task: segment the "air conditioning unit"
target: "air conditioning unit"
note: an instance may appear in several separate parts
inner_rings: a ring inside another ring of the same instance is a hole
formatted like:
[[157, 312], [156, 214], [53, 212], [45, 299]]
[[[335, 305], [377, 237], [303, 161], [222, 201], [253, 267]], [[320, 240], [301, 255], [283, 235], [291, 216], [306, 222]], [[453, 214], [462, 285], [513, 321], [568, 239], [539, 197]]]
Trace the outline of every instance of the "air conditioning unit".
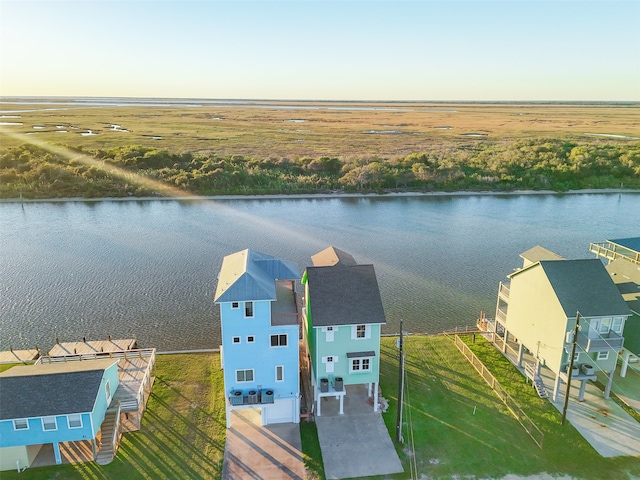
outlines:
[[258, 402], [258, 394], [257, 390], [250, 390], [248, 393], [248, 403], [251, 404], [257, 404]]
[[593, 375], [595, 372], [594, 367], [591, 365], [587, 364], [583, 364], [581, 367], [583, 374], [588, 375]]

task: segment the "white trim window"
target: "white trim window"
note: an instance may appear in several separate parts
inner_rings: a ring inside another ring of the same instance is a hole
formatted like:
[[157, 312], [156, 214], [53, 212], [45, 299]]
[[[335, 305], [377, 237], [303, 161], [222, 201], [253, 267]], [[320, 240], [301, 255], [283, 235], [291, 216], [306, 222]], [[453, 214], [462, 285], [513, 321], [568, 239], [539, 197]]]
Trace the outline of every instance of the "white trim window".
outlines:
[[618, 334], [622, 334], [624, 326], [624, 317], [615, 317], [614, 316], [612, 325], [611, 330]]
[[83, 424], [82, 419], [82, 415], [80, 414], [68, 414], [67, 417], [68, 427], [69, 429], [82, 428]]
[[329, 355], [331, 356], [326, 356], [322, 357], [322, 363], [325, 364], [325, 372], [328, 373], [333, 373], [334, 371], [334, 364], [338, 362], [339, 359], [338, 356]]
[[597, 353], [597, 360], [600, 361], [604, 361], [608, 360], [609, 356], [609, 351], [602, 351]]
[[43, 430], [46, 431], [52, 431], [57, 430], [57, 423], [56, 418], [57, 417], [53, 416], [42, 417], [42, 422]]
[[327, 326], [321, 328], [321, 331], [325, 333], [325, 341], [328, 342], [333, 342], [334, 340], [334, 332], [338, 330], [338, 328], [333, 326]]
[[29, 430], [29, 426], [28, 419], [14, 419], [13, 422], [13, 428], [18, 431], [21, 430]]
[[603, 334], [607, 334], [609, 331], [611, 326], [612, 318], [602, 318], [600, 322], [598, 330], [598, 333]]
[[371, 371], [371, 357], [360, 357], [358, 358], [353, 358], [350, 360], [349, 373], [366, 373]]
[[254, 380], [254, 369], [245, 369], [243, 370], [236, 370], [235, 373], [236, 378], [236, 382], [239, 383], [253, 382]]
[[287, 334], [273, 334], [275, 335], [270, 335], [270, 346], [273, 347], [286, 347], [288, 342], [287, 341]]
[[351, 339], [356, 340], [368, 339], [371, 338], [371, 325], [361, 324], [363, 325], [353, 325], [352, 328]]
[[579, 362], [580, 356], [580, 352], [575, 352], [573, 362], [574, 360], [574, 364], [578, 362]]
[[284, 365], [277, 365], [275, 368], [275, 381], [278, 382], [283, 382], [284, 380]]
[[245, 312], [245, 318], [250, 318], [254, 317], [254, 302], [252, 301], [246, 301], [248, 302], [244, 302]]

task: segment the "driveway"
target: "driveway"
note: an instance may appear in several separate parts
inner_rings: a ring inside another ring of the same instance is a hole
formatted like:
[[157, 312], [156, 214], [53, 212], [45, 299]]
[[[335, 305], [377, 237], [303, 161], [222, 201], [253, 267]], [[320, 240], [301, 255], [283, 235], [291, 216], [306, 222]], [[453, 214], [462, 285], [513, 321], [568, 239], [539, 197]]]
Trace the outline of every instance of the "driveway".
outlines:
[[322, 416], [316, 418], [318, 436], [322, 452], [326, 478], [331, 479], [349, 478], [399, 473], [403, 472], [403, 468], [383, 420], [381, 412], [373, 412], [373, 407], [369, 405], [366, 386], [347, 386], [347, 392], [344, 403], [344, 415], [338, 415], [338, 400], [327, 396], [322, 399]]
[[266, 426], [261, 425], [260, 409], [241, 409], [232, 411], [231, 428], [227, 431], [224, 456], [222, 480], [269, 479], [277, 480], [288, 479], [302, 480], [306, 478], [306, 474], [302, 458], [301, 443], [299, 424], [277, 424]]

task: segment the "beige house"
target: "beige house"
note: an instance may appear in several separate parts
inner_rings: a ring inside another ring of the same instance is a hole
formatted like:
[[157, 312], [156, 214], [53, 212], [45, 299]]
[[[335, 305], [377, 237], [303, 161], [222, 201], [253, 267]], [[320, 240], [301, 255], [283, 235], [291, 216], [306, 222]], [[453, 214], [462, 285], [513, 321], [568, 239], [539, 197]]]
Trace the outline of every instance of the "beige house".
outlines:
[[[567, 382], [571, 351], [575, 340], [574, 368], [570, 378], [581, 382], [579, 400], [583, 401], [587, 380], [596, 380], [595, 372], [600, 371], [607, 373], [609, 380], [604, 396], [609, 397], [618, 354], [623, 349], [624, 339], [622, 335], [626, 321], [631, 313], [601, 261], [597, 259], [566, 260], [556, 254], [539, 246], [522, 253], [523, 266], [508, 276], [509, 282], [500, 282], [494, 330], [504, 336], [503, 349], [509, 344], [518, 350], [517, 366], [522, 367], [525, 351], [535, 359], [535, 365], [524, 365], [528, 376], [535, 382], [543, 365], [550, 369], [555, 376], [553, 398], [556, 402], [562, 384]], [[574, 338], [577, 319], [579, 334]]]

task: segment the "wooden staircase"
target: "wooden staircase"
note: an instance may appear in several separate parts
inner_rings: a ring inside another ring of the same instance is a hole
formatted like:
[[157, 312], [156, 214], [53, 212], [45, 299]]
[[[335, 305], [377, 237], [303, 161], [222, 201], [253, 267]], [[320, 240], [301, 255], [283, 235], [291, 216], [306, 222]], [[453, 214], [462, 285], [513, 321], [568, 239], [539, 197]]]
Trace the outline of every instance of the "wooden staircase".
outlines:
[[101, 431], [100, 448], [96, 457], [96, 463], [103, 465], [110, 463], [114, 458], [119, 444], [120, 436], [120, 408], [119, 404], [116, 408], [111, 408], [106, 412], [105, 417], [101, 426]]
[[530, 379], [534, 388], [538, 394], [540, 398], [548, 398], [549, 396], [543, 381], [539, 374], [538, 374], [535, 366], [527, 363], [525, 366], [525, 373], [526, 377]]

